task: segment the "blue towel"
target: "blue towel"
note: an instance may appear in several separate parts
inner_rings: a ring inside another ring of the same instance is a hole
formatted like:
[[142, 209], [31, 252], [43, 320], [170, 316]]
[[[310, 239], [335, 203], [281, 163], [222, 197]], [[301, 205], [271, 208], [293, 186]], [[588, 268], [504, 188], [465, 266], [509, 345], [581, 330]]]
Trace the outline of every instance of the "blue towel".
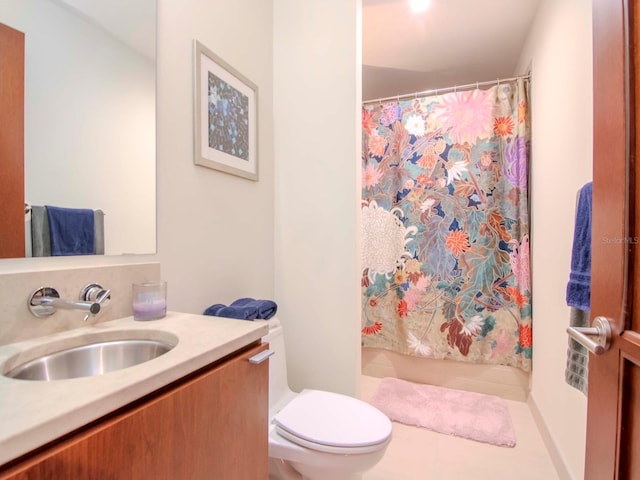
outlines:
[[258, 318], [258, 311], [255, 307], [227, 306], [220, 304], [214, 304], [206, 309], [203, 314], [206, 315], [247, 320], [253, 320]]
[[258, 314], [257, 318], [266, 320], [272, 318], [276, 314], [277, 310], [277, 306], [275, 302], [268, 300], [257, 300], [250, 298], [242, 298], [233, 302], [229, 307], [234, 307], [253, 308], [257, 309]]
[[94, 214], [93, 210], [87, 209], [75, 209], [46, 206], [49, 225], [51, 245], [51, 252], [52, 256], [80, 255], [91, 255], [95, 253], [94, 219]]
[[571, 269], [570, 276], [566, 291], [566, 302], [568, 306], [574, 307], [584, 311], [590, 311], [591, 260], [591, 222], [592, 200], [592, 183], [590, 182], [581, 188], [577, 204], [571, 260]]
[[207, 308], [202, 314], [206, 315], [233, 318], [247, 320], [262, 319], [267, 320], [274, 316], [277, 310], [277, 306], [274, 301], [266, 300], [257, 300], [250, 298], [242, 298], [235, 301], [228, 306], [221, 304], [214, 304]]

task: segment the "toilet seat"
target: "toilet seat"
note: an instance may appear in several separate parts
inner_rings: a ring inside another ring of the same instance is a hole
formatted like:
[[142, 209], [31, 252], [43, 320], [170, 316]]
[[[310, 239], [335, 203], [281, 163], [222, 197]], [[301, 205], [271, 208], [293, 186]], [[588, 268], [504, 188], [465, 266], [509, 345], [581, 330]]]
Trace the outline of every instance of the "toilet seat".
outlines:
[[314, 390], [304, 390], [287, 404], [272, 420], [278, 433], [288, 440], [301, 446], [321, 452], [345, 454], [353, 454], [368, 453], [380, 449], [390, 440], [392, 427], [388, 417], [369, 404], [355, 398], [330, 392]]

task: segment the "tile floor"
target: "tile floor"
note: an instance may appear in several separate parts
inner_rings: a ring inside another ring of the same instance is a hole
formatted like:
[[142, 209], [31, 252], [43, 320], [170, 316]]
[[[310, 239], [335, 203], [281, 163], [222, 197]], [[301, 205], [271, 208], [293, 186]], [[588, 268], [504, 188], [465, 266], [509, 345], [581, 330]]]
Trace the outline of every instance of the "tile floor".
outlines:
[[[558, 480], [558, 476], [528, 407], [524, 402], [506, 400], [508, 404], [516, 432], [517, 443], [514, 448], [499, 447], [474, 441], [433, 432], [425, 429], [407, 426], [394, 422], [392, 440], [383, 459], [371, 470], [364, 475], [363, 480], [511, 480]], [[361, 380], [361, 398], [366, 401], [373, 393], [380, 379], [362, 375]]]

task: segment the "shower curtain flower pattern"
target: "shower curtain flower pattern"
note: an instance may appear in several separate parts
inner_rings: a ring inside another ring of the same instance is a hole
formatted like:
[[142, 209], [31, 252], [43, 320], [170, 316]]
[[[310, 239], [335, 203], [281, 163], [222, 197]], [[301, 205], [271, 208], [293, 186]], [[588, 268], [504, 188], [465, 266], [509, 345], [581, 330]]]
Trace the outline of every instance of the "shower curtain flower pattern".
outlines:
[[483, 89], [364, 106], [362, 114], [363, 134], [362, 216], [363, 234], [363, 266], [362, 277], [363, 311], [362, 346], [390, 349], [405, 354], [435, 358], [508, 365], [530, 370], [532, 345], [529, 246], [528, 190], [529, 132], [527, 82], [522, 79]]

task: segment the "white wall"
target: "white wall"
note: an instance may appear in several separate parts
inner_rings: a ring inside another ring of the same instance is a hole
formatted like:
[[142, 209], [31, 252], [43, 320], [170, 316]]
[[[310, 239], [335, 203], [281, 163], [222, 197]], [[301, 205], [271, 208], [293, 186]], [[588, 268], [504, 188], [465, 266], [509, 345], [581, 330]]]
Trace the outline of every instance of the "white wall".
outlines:
[[281, 304], [279, 315], [284, 327], [287, 344], [290, 383], [294, 389], [319, 388], [350, 394], [356, 394], [360, 363], [359, 332], [360, 328], [359, 245], [360, 228], [359, 211], [360, 107], [360, 2], [356, 0], [274, 0], [274, 79], [276, 188], [275, 293]]
[[101, 209], [105, 212], [105, 253], [109, 255], [123, 253], [146, 253], [155, 251], [155, 67], [153, 62], [80, 17], [74, 11], [47, 0], [3, 0], [0, 4], [0, 17], [4, 23], [25, 33], [25, 202], [35, 205], [51, 205], [63, 207]]
[[[274, 298], [274, 208], [273, 105], [272, 2], [262, 0], [159, 0], [158, 75], [157, 93], [158, 125], [158, 258], [161, 262], [162, 274], [169, 284], [168, 302], [170, 309], [192, 313], [202, 313], [205, 308], [214, 303], [229, 303], [239, 297], [269, 298], [280, 302], [281, 298]], [[255, 182], [214, 170], [194, 165], [193, 74], [193, 42], [195, 38], [258, 86], [258, 135], [259, 181]]]
[[531, 179], [533, 306], [533, 339], [534, 345], [531, 396], [560, 455], [564, 468], [573, 479], [582, 479], [584, 475], [584, 452], [586, 429], [586, 396], [564, 382], [567, 342], [565, 330], [569, 323], [569, 310], [565, 302], [565, 290], [569, 275], [576, 193], [581, 186], [592, 179], [592, 45], [591, 2], [583, 0], [543, 0], [521, 58], [519, 73], [524, 73], [530, 66], [532, 70], [532, 159]]

